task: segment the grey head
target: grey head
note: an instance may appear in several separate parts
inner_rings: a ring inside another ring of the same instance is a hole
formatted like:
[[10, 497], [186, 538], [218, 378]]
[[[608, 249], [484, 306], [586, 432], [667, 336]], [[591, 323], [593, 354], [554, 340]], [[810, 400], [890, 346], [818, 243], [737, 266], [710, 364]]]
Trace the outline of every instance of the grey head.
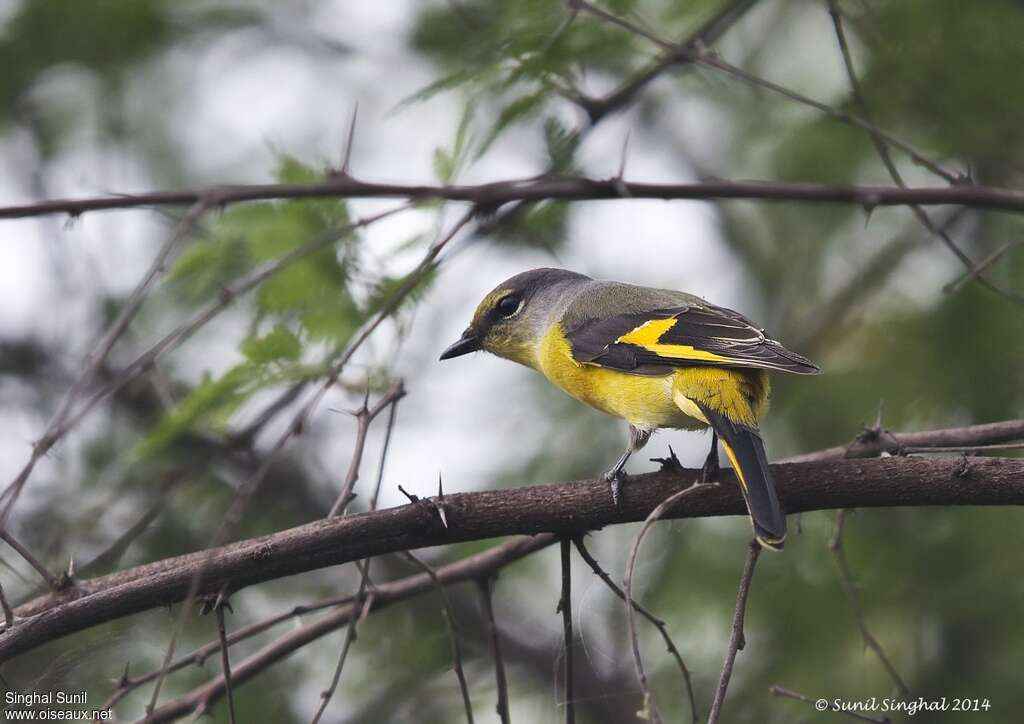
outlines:
[[553, 320], [564, 310], [571, 300], [570, 291], [593, 281], [587, 276], [566, 270], [553, 268], [539, 268], [518, 274], [504, 281], [487, 294], [479, 304], [471, 322], [459, 340], [445, 350], [440, 359], [445, 360], [475, 351], [485, 350], [501, 357], [533, 367], [536, 360], [536, 349]]

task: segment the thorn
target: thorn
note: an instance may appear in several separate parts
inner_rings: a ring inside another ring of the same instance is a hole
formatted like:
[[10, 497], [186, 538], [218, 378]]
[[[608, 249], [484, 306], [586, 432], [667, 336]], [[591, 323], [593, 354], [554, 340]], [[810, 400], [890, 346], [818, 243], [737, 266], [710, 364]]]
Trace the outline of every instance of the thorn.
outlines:
[[444, 528], [448, 529], [448, 523], [444, 506], [444, 495], [441, 475], [439, 472], [438, 483], [438, 494], [437, 496], [438, 500], [434, 502], [434, 506], [436, 509], [440, 518]]
[[400, 483], [397, 487], [400, 492], [408, 499], [410, 503], [416, 503], [420, 501], [419, 497], [406, 491]]
[[664, 458], [652, 458], [649, 460], [660, 464], [660, 472], [669, 472], [680, 471], [684, 469], [671, 446], [668, 446], [669, 452], [669, 456]]
[[628, 149], [630, 137], [629, 131], [627, 130], [620, 153], [620, 163], [618, 172], [616, 179], [621, 183], [622, 183], [626, 166]]
[[116, 681], [117, 688], [122, 688], [127, 686], [129, 682], [129, 672], [130, 662], [126, 661], [123, 671], [120, 676]]
[[358, 102], [356, 102], [353, 107], [349, 125], [348, 132], [342, 166], [339, 174], [346, 177], [350, 175], [349, 173], [352, 150], [354, 145], [354, 139], [358, 114]]

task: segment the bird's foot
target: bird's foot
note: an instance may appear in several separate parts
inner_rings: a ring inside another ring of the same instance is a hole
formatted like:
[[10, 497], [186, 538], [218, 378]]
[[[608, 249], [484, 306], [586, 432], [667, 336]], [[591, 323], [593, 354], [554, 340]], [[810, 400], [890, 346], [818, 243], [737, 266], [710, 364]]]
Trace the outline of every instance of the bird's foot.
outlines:
[[607, 471], [603, 477], [610, 485], [611, 496], [614, 504], [617, 511], [622, 512], [622, 487], [627, 479], [627, 474], [620, 468]]

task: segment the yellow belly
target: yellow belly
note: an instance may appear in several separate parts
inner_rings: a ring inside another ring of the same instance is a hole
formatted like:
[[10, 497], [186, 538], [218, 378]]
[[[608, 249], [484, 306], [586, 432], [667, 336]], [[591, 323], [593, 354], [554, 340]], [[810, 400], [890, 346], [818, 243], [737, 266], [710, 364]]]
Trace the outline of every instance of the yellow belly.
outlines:
[[610, 415], [625, 419], [634, 426], [652, 429], [662, 427], [701, 428], [706, 424], [685, 414], [673, 400], [673, 374], [659, 377], [632, 375], [577, 361], [572, 357], [569, 345], [560, 331], [553, 331], [546, 336], [539, 353], [539, 370], [553, 383], [578, 400]]
[[[546, 335], [538, 352], [538, 369], [553, 383], [578, 400], [606, 413], [624, 419], [634, 426], [647, 429], [662, 428], [703, 429], [707, 423], [694, 401], [709, 405], [735, 421], [754, 426], [766, 406], [768, 393], [767, 375], [762, 370], [737, 370], [713, 367], [679, 367], [669, 374], [655, 377], [629, 374], [576, 361], [563, 334], [556, 328]], [[748, 399], [753, 386], [753, 400]]]

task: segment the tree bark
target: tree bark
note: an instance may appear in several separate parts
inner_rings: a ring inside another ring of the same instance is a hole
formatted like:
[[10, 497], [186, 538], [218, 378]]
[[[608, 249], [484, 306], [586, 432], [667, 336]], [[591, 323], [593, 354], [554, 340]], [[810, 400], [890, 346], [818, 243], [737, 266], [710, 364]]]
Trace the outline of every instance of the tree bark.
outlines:
[[[572, 535], [610, 525], [643, 520], [663, 499], [696, 480], [697, 470], [675, 469], [630, 477], [624, 486], [622, 509], [615, 509], [604, 480], [576, 481], [444, 496], [385, 510], [320, 521], [269, 535], [151, 563], [109, 575], [77, 582], [62, 593], [44, 595], [19, 607], [15, 613], [23, 619], [0, 635], [0, 663], [57, 638], [141, 611], [182, 601], [194, 576], [203, 572], [199, 593], [217, 593], [226, 586], [233, 591], [260, 582], [387, 553], [500, 536], [546, 532]], [[772, 465], [780, 497], [788, 513], [854, 507], [954, 505], [1024, 505], [1024, 459], [891, 457], [878, 459], [849, 459]], [[665, 515], [680, 518], [745, 514], [745, 507], [731, 471], [722, 470], [720, 486], [694, 492]], [[438, 504], [444, 508], [447, 528], [437, 513]]]

